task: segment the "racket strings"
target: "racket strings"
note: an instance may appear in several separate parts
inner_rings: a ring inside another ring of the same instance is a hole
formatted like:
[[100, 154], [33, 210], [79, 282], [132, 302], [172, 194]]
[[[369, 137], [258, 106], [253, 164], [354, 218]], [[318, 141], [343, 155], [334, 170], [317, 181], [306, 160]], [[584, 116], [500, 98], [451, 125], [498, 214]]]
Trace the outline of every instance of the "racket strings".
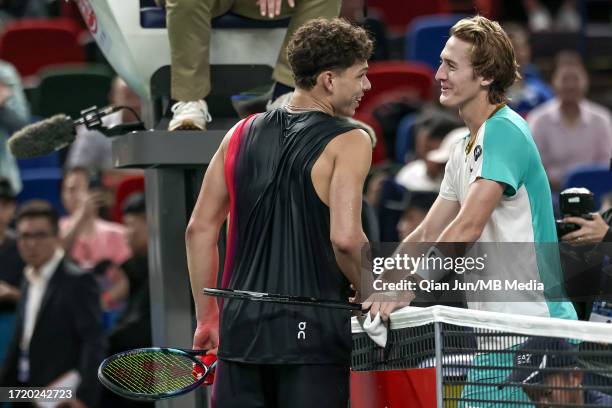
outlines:
[[110, 362], [103, 370], [105, 376], [118, 386], [132, 393], [152, 395], [170, 393], [192, 385], [196, 380], [192, 374], [193, 368], [193, 361], [188, 357], [170, 353], [160, 352], [153, 352], [149, 353], [141, 353], [127, 354]]

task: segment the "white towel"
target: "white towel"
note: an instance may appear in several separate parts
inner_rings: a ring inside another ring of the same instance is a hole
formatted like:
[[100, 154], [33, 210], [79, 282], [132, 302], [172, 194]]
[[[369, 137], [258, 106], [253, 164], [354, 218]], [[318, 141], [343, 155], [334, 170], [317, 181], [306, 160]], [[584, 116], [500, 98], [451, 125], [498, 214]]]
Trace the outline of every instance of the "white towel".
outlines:
[[372, 321], [370, 313], [367, 313], [367, 317], [361, 323], [364, 330], [373, 341], [382, 348], [386, 347], [388, 330], [386, 325], [382, 319], [379, 312]]

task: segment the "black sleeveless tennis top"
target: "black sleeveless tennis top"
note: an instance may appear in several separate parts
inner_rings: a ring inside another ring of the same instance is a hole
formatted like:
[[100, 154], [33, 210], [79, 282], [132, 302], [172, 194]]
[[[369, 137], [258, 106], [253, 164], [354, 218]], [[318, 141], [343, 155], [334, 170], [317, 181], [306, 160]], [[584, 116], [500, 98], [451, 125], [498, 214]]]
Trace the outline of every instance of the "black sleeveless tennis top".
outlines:
[[[350, 285], [337, 264], [330, 239], [330, 210], [317, 196], [311, 180], [312, 167], [328, 143], [337, 136], [354, 129], [354, 125], [320, 112], [292, 114], [282, 108], [249, 118], [240, 123], [231, 138], [225, 160], [225, 175], [230, 198], [230, 223], [226, 258], [222, 286], [234, 289], [300, 296], [310, 296], [328, 300], [347, 301]], [[242, 362], [281, 364], [336, 364], [349, 365], [351, 349], [350, 312], [316, 307], [274, 304], [224, 298], [221, 314], [219, 358]]]

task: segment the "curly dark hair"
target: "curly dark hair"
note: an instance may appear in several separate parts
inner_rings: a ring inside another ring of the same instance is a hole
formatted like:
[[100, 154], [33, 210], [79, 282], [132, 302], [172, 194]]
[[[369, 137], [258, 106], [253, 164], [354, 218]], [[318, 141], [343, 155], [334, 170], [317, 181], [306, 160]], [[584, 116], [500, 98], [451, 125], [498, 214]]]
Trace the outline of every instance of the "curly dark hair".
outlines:
[[373, 43], [364, 29], [353, 25], [345, 20], [338, 18], [330, 20], [319, 18], [310, 21], [302, 26], [295, 32], [287, 47], [288, 57], [297, 87], [308, 90], [312, 89], [316, 83], [316, 79], [321, 72], [329, 70], [344, 70], [361, 61], [367, 61], [373, 52]]

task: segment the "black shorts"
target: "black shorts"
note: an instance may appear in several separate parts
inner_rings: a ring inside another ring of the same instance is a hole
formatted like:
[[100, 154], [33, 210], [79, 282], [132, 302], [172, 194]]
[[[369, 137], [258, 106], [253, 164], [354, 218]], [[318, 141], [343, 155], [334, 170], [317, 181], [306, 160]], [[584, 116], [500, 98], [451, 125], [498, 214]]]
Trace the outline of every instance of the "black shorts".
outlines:
[[242, 363], [224, 360], [219, 360], [215, 375], [212, 398], [212, 408], [313, 408], [347, 408], [349, 399], [349, 367], [334, 365], [290, 365], [254, 364]]

